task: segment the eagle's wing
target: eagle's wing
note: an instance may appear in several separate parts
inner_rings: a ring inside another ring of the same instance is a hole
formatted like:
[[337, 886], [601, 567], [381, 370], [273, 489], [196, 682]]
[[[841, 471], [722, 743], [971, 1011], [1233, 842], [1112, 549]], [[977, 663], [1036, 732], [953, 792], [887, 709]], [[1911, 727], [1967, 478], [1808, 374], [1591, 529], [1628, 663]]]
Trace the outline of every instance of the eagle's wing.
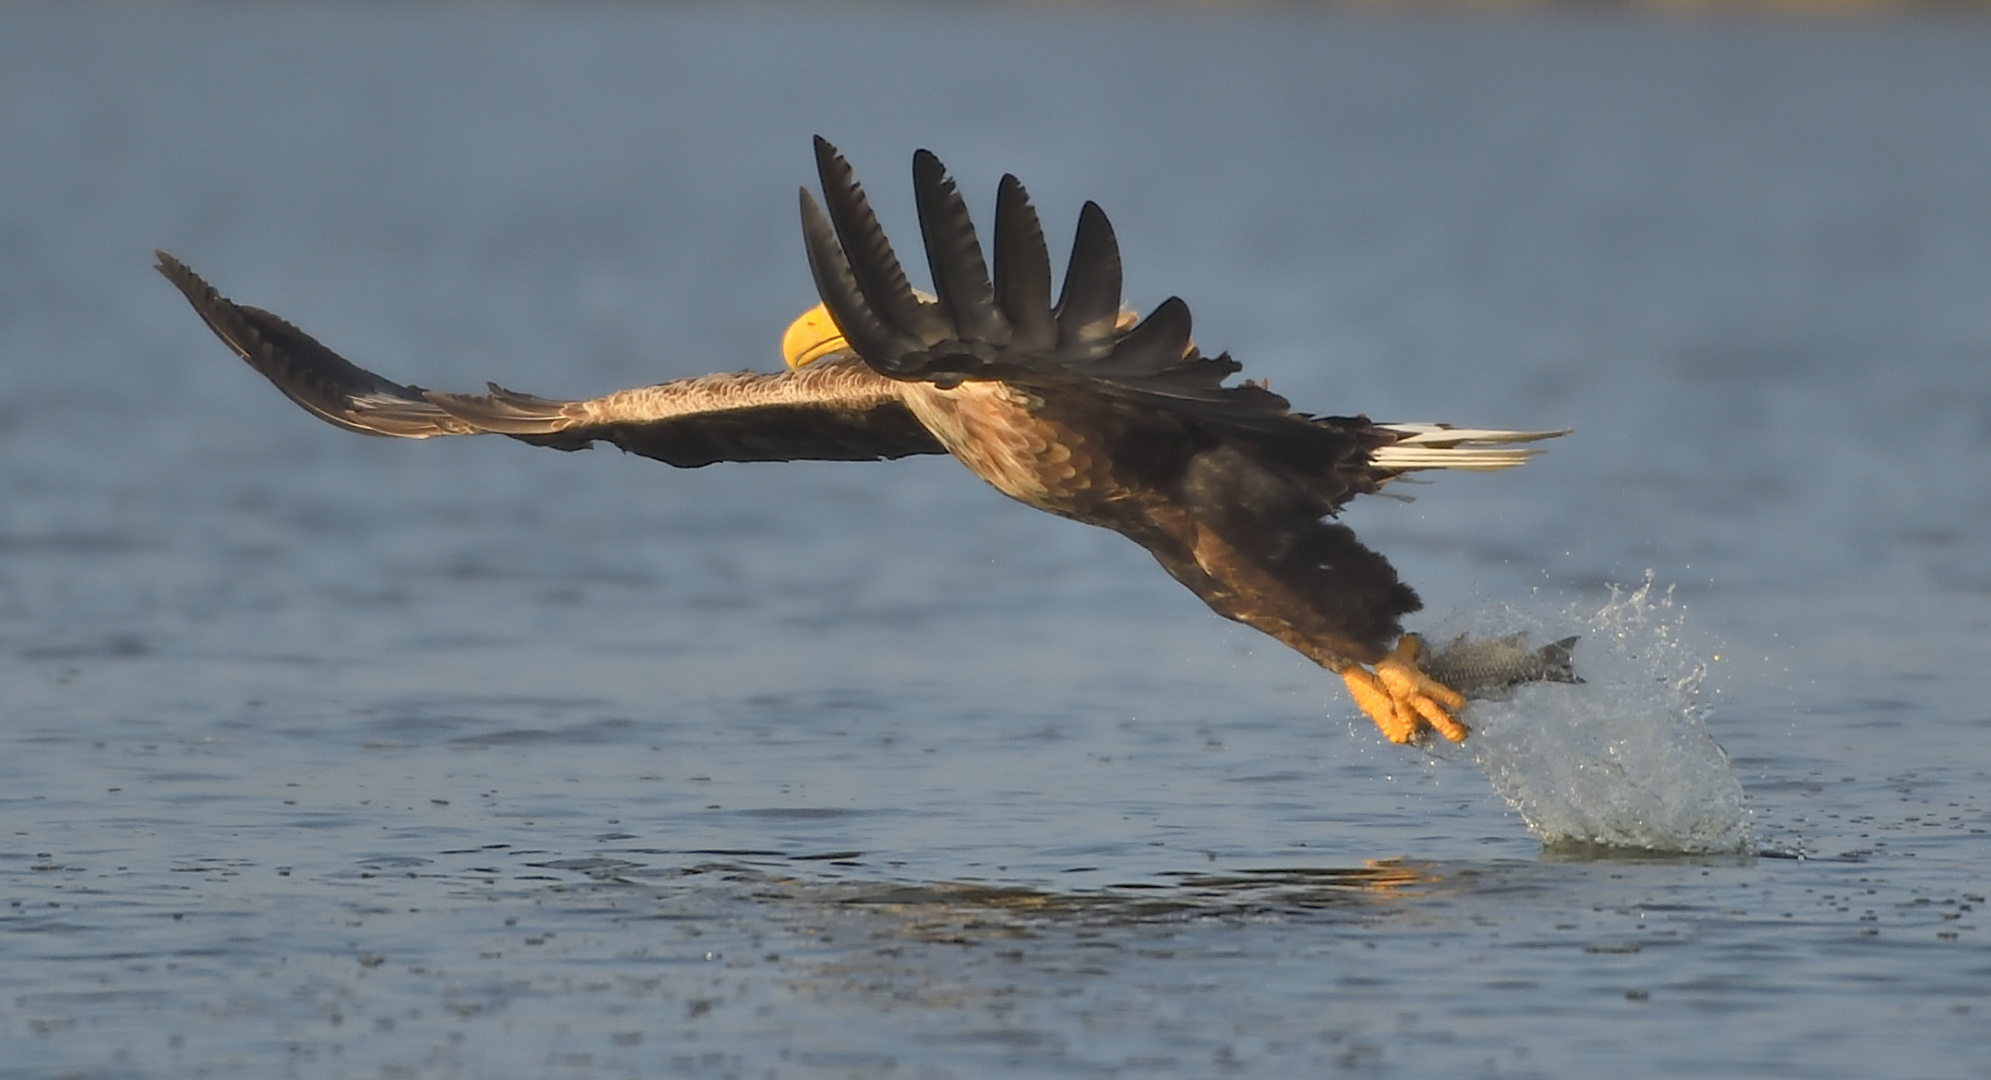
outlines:
[[271, 312], [230, 302], [180, 261], [160, 251], [157, 265], [220, 339], [298, 405], [331, 424], [359, 433], [406, 438], [496, 433], [563, 450], [581, 449], [598, 440], [684, 468], [724, 461], [873, 460], [945, 452], [903, 404], [893, 384], [853, 358], [829, 359], [781, 374], [717, 374], [621, 391], [585, 401], [549, 400], [492, 386], [486, 395], [452, 394], [395, 383], [351, 363]]
[[970, 378], [1068, 390], [1081, 383], [1093, 394], [1226, 424], [1275, 430], [1286, 426], [1293, 415], [1287, 400], [1257, 384], [1223, 385], [1241, 366], [1228, 356], [1203, 357], [1191, 341], [1191, 317], [1185, 302], [1170, 296], [1130, 330], [1121, 321], [1122, 268], [1116, 237], [1105, 213], [1091, 201], [1083, 207], [1060, 297], [1052, 304], [1050, 262], [1040, 221], [1020, 181], [1008, 174], [1000, 181], [995, 220], [993, 277], [957, 186], [934, 155], [922, 149], [914, 157], [914, 192], [935, 295], [928, 301], [913, 291], [850, 166], [833, 146], [818, 136], [816, 150], [827, 215], [805, 188], [800, 195], [805, 245], [820, 295], [853, 349], [882, 374], [948, 386]]

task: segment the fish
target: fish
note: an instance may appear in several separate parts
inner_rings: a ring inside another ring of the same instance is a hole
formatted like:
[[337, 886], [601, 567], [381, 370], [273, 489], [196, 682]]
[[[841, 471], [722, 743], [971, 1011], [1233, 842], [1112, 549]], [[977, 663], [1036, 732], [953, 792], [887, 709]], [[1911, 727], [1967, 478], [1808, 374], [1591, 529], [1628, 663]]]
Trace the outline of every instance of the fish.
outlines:
[[1474, 640], [1464, 633], [1438, 648], [1427, 648], [1420, 636], [1420, 665], [1425, 673], [1469, 699], [1502, 700], [1509, 696], [1514, 686], [1528, 682], [1584, 683], [1574, 670], [1573, 649], [1580, 638], [1572, 636], [1531, 649], [1526, 643], [1527, 633], [1518, 632], [1504, 637]]

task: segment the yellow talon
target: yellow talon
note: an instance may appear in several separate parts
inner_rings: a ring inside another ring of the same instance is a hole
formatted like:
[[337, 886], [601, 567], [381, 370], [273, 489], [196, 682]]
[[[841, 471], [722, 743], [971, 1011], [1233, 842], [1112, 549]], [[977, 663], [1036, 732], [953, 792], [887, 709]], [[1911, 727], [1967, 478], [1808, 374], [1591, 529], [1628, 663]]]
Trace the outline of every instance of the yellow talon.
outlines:
[[1465, 740], [1469, 730], [1452, 715], [1466, 704], [1462, 695], [1431, 678], [1416, 666], [1419, 644], [1415, 635], [1405, 634], [1394, 651], [1373, 665], [1373, 671], [1355, 665], [1341, 672], [1358, 707], [1371, 718], [1389, 741], [1400, 744], [1414, 741], [1427, 730], [1434, 730], [1452, 743]]

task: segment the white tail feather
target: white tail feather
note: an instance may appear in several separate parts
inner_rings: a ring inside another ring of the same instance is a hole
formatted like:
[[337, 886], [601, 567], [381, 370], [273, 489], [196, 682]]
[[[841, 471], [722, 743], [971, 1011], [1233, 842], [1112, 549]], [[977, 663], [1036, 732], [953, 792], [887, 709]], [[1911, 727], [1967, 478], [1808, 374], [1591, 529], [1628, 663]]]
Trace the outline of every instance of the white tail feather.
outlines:
[[1516, 446], [1567, 434], [1569, 429], [1530, 432], [1487, 429], [1465, 429], [1430, 423], [1391, 423], [1378, 426], [1403, 436], [1399, 441], [1371, 452], [1371, 462], [1377, 469], [1393, 471], [1406, 471], [1427, 469], [1451, 469], [1477, 471], [1497, 471], [1522, 465], [1540, 451], [1534, 448]]

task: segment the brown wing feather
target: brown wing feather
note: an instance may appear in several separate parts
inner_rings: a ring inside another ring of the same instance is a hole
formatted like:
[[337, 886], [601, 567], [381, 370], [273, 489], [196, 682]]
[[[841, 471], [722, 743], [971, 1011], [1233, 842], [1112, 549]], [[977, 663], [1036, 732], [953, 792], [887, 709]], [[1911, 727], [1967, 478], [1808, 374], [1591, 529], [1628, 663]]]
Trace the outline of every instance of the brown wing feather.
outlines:
[[297, 404], [326, 421], [347, 430], [369, 435], [416, 438], [477, 432], [426, 401], [421, 387], [398, 384], [350, 363], [297, 328], [267, 311], [231, 302], [181, 262], [163, 251], [157, 253], [157, 269], [184, 294], [198, 315], [223, 342]]
[[853, 357], [833, 357], [783, 374], [739, 373], [714, 374], [621, 391], [579, 402], [545, 399], [492, 386], [486, 396], [425, 391], [426, 401], [475, 430], [498, 433], [558, 449], [576, 449], [597, 440], [680, 467], [697, 467], [723, 461], [874, 460], [945, 451], [904, 405], [898, 388]]
[[945, 452], [904, 406], [896, 386], [853, 358], [827, 359], [794, 372], [719, 374], [622, 391], [591, 400], [557, 401], [492, 387], [488, 395], [450, 394], [393, 382], [353, 364], [274, 314], [227, 300], [183, 263], [160, 251], [158, 267], [222, 341], [296, 403], [328, 423], [363, 434], [409, 438], [495, 433], [562, 450], [576, 450], [600, 441], [683, 468], [725, 461], [872, 460]]

